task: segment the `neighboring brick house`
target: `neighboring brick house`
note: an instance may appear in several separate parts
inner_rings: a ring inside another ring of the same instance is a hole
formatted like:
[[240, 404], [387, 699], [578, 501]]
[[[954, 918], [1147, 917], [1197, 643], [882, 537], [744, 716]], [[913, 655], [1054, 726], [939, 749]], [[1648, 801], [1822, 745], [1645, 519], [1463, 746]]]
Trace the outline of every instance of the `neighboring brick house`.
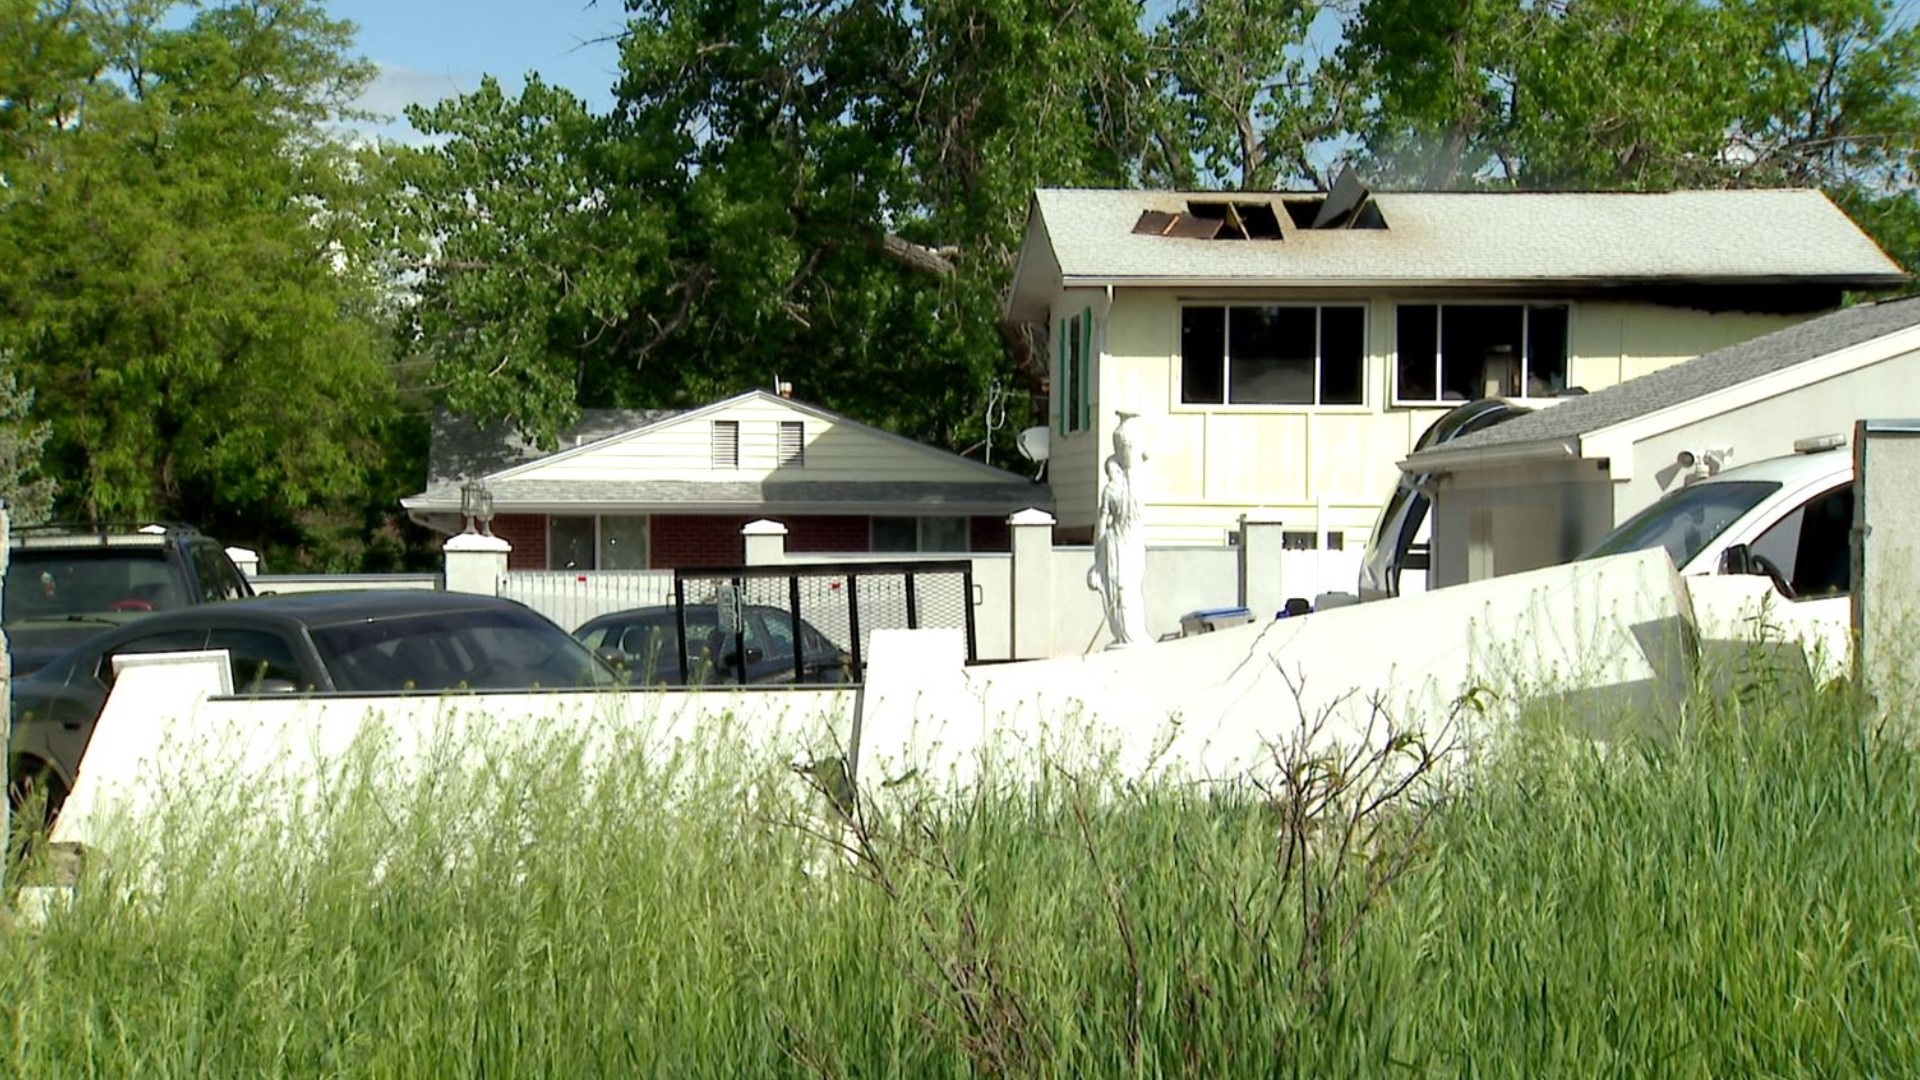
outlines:
[[1006, 516], [1029, 507], [1052, 508], [1047, 485], [764, 391], [752, 391], [700, 409], [684, 411], [587, 410], [551, 453], [540, 451], [502, 427], [486, 428], [444, 414], [435, 420], [427, 490], [401, 501], [413, 519], [449, 535], [461, 529], [460, 488], [469, 479], [482, 481], [493, 496], [493, 532], [512, 543], [512, 569], [656, 569], [737, 564], [745, 560], [741, 526], [756, 519], [773, 519], [788, 526], [787, 551], [801, 553], [1007, 551]]

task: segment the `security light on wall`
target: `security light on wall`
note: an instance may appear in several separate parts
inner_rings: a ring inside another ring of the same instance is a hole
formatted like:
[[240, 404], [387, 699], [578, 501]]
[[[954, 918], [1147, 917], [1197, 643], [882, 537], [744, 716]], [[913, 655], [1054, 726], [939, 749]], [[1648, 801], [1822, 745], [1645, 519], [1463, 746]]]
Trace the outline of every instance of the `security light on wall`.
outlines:
[[1682, 449], [1676, 456], [1676, 463], [1686, 475], [1686, 482], [1690, 482], [1717, 474], [1734, 455], [1731, 447], [1714, 448]]

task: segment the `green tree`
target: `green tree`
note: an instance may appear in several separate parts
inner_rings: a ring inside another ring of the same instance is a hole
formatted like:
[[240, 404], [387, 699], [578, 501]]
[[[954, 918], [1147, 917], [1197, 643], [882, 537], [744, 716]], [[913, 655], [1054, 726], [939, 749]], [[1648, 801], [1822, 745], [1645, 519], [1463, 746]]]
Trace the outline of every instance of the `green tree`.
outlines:
[[1326, 148], [1350, 137], [1346, 126], [1358, 96], [1346, 68], [1321, 50], [1312, 29], [1333, 12], [1312, 0], [1187, 0], [1173, 7], [1155, 33], [1154, 55], [1158, 81], [1180, 110], [1178, 128], [1163, 136], [1169, 144], [1186, 146], [1188, 158], [1199, 165], [1197, 178], [1190, 173], [1176, 177], [1182, 182], [1262, 191], [1320, 178]]
[[50, 430], [49, 425], [32, 417], [33, 392], [19, 388], [13, 373], [13, 360], [9, 354], [0, 353], [0, 497], [5, 499], [11, 522], [16, 527], [44, 522], [50, 517], [57, 488], [56, 480], [40, 472], [42, 452]]
[[10, 30], [59, 45], [27, 73], [45, 82], [33, 99], [52, 120], [24, 125], [5, 160], [8, 184], [0, 198], [0, 256], [10, 268], [0, 302], [0, 343], [13, 348], [21, 377], [51, 428], [46, 451], [67, 513], [94, 520], [166, 516], [215, 527], [227, 538], [266, 545], [301, 543], [300, 513], [352, 498], [364, 479], [380, 419], [391, 406], [390, 339], [366, 201], [380, 193], [377, 161], [328, 138], [326, 127], [370, 72], [348, 56], [352, 32], [311, 0], [243, 0], [190, 7], [159, 0], [117, 0], [76, 8], [6, 2]]
[[579, 405], [686, 405], [784, 378], [805, 398], [952, 447], [978, 443], [990, 384], [1029, 385], [1044, 368], [1044, 352], [1017, 336], [1011, 354], [1000, 336], [997, 313], [1032, 188], [1042, 184], [1122, 184], [1162, 180], [1186, 153], [1155, 137], [1168, 110], [1149, 87], [1147, 41], [1134, 0], [942, 0], [929, 4], [646, 0], [632, 4], [615, 112], [601, 119], [535, 78], [515, 101], [492, 86], [413, 117], [441, 142], [413, 156], [405, 233], [422, 239], [418, 304], [411, 327], [451, 408], [485, 418], [509, 418], [545, 438]]

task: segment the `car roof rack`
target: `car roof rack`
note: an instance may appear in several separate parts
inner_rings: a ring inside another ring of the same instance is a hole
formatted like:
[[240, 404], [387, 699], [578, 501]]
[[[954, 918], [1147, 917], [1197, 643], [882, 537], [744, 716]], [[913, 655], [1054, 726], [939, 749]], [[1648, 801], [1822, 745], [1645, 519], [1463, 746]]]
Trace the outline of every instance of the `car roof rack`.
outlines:
[[10, 530], [12, 535], [65, 536], [81, 537], [138, 534], [162, 536], [183, 536], [198, 535], [198, 529], [188, 524], [164, 521], [129, 521], [125, 522], [52, 522], [14, 527]]

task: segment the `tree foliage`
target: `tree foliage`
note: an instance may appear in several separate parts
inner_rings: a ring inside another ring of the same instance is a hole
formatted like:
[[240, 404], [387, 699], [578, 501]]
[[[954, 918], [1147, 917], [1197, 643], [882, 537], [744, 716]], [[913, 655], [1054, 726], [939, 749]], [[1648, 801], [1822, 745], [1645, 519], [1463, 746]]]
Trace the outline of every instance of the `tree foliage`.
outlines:
[[352, 493], [362, 480], [375, 425], [393, 399], [386, 361], [391, 348], [370, 258], [371, 159], [328, 137], [325, 125], [364, 81], [368, 69], [349, 58], [350, 31], [311, 0], [244, 0], [187, 7], [164, 0], [102, 0], [86, 5], [5, 1], [3, 38], [33, 43], [4, 69], [8, 90], [0, 199], [0, 257], [10, 269], [0, 289], [0, 343], [12, 349], [38, 415], [49, 423], [48, 468], [62, 480], [62, 510], [92, 520], [169, 516], [216, 527], [232, 539], [298, 541], [297, 514]]

